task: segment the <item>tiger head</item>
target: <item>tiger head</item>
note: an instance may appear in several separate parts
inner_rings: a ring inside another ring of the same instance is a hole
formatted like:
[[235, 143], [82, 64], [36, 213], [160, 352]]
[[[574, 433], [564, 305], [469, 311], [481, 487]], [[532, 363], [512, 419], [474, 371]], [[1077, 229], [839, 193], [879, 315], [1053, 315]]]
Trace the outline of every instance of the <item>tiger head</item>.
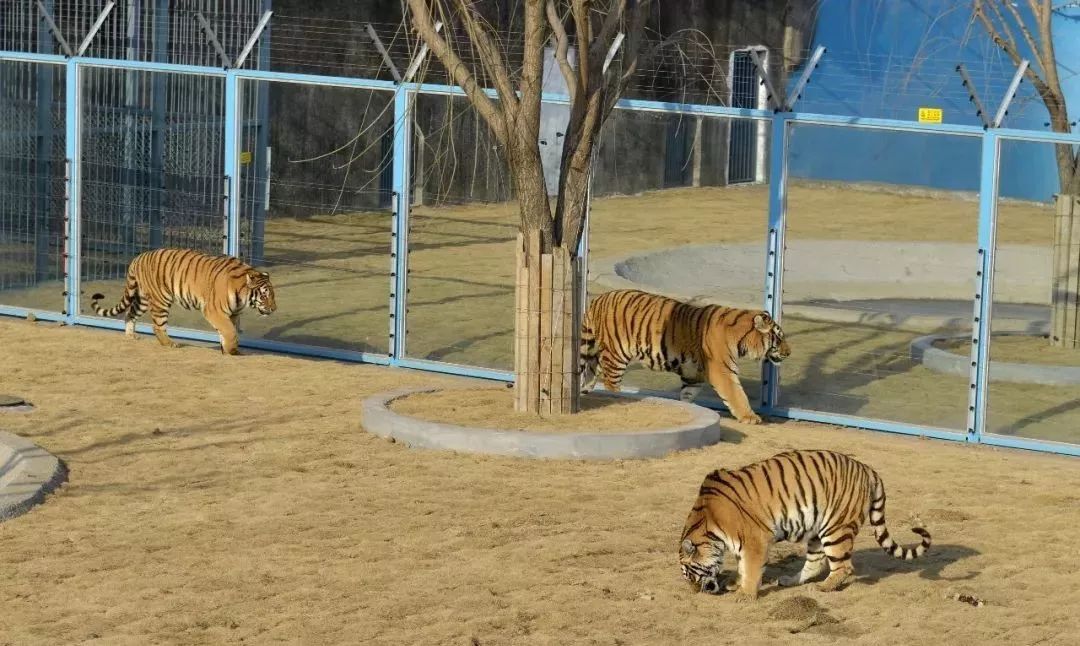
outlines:
[[721, 581], [722, 566], [727, 547], [723, 538], [712, 524], [707, 511], [707, 502], [699, 497], [694, 506], [686, 522], [680, 547], [679, 560], [684, 579], [699, 591], [711, 594], [720, 594], [722, 590]]
[[276, 310], [275, 292], [268, 273], [251, 270], [246, 274], [246, 286], [249, 291], [248, 298], [248, 305], [258, 311], [261, 316], [268, 316]]
[[753, 317], [753, 332], [743, 336], [739, 343], [739, 357], [748, 356], [755, 359], [765, 359], [774, 364], [779, 364], [790, 355], [790, 348], [785, 338], [782, 328], [768, 313], [761, 311]]
[[721, 581], [721, 573], [725, 547], [721, 541], [707, 541], [697, 544], [690, 538], [685, 538], [680, 545], [680, 565], [684, 579], [700, 592], [711, 594], [720, 594], [722, 590]]

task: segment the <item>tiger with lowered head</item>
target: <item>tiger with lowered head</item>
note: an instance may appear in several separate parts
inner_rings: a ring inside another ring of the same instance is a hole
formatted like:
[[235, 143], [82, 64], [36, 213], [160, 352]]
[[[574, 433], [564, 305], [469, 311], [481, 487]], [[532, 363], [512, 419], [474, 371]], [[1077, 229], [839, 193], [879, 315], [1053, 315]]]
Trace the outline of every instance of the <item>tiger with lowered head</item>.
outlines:
[[909, 560], [921, 557], [931, 545], [931, 535], [920, 526], [911, 529], [923, 540], [913, 548], [897, 545], [890, 536], [885, 523], [885, 492], [882, 480], [872, 468], [844, 454], [822, 450], [788, 451], [736, 470], [716, 470], [706, 476], [684, 526], [680, 545], [679, 560], [684, 578], [705, 593], [720, 594], [720, 575], [724, 554], [731, 551], [738, 560], [738, 581], [726, 585], [726, 591], [738, 590], [740, 599], [756, 599], [770, 544], [781, 540], [807, 544], [807, 555], [800, 574], [779, 579], [780, 586], [800, 585], [829, 570], [829, 575], [818, 588], [825, 592], [839, 589], [854, 573], [851, 559], [855, 536], [868, 515], [877, 543], [894, 558]]
[[789, 356], [790, 349], [780, 325], [763, 310], [745, 310], [714, 305], [696, 306], [663, 296], [636, 290], [617, 290], [601, 294], [590, 303], [583, 317], [581, 337], [580, 366], [583, 393], [591, 390], [599, 377], [608, 391], [618, 391], [629, 363], [638, 361], [655, 371], [678, 373], [682, 381], [680, 400], [689, 402], [696, 398], [706, 379], [738, 421], [750, 424], [760, 423], [761, 419], [752, 409], [740, 382], [737, 360], [741, 358], [764, 359], [777, 364]]
[[100, 316], [111, 317], [126, 312], [125, 334], [130, 338], [135, 338], [135, 321], [150, 310], [155, 337], [165, 347], [177, 347], [166, 332], [169, 310], [175, 301], [187, 309], [198, 309], [219, 334], [222, 352], [231, 355], [239, 354], [237, 318], [246, 307], [254, 308], [264, 317], [276, 311], [275, 292], [268, 273], [259, 271], [234, 257], [210, 255], [187, 249], [158, 249], [137, 255], [129, 265], [124, 295], [114, 307], [105, 310], [97, 304], [104, 296], [99, 293], [92, 296], [91, 308]]

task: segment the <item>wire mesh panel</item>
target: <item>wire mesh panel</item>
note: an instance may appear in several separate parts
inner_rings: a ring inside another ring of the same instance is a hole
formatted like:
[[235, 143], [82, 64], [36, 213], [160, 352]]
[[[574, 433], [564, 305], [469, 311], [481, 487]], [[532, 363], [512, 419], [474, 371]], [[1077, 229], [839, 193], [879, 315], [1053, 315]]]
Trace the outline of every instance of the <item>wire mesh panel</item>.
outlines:
[[418, 94], [414, 105], [412, 178], [412, 207], [409, 226], [408, 325], [406, 346], [408, 357], [507, 370], [513, 366], [515, 256], [513, 243], [519, 229], [519, 213], [512, 194], [508, 166], [487, 125], [463, 97]]
[[64, 101], [65, 69], [60, 66], [0, 60], [0, 198], [0, 304], [60, 312], [64, 306], [65, 176]]
[[241, 255], [246, 261], [271, 273], [279, 308], [271, 317], [243, 320], [243, 336], [329, 348], [384, 354], [388, 353], [391, 255], [393, 131], [393, 92], [290, 83], [242, 80], [240, 84], [241, 115]]
[[[989, 385], [986, 432], [1012, 438], [1036, 439], [1080, 444], [1080, 307], [1077, 294], [1080, 289], [1080, 196], [1075, 189], [1062, 191], [1055, 146], [1043, 143], [1003, 141], [1001, 151], [994, 282], [989, 353]], [[971, 339], [951, 339], [942, 349], [953, 353], [970, 354]], [[1077, 157], [1077, 146], [1063, 146], [1060, 153], [1064, 164]]]
[[[81, 117], [82, 138], [81, 181], [81, 313], [90, 315], [89, 296], [98, 291], [105, 294], [108, 307], [121, 296], [128, 264], [137, 253], [164, 247], [192, 249], [217, 255], [224, 251], [223, 86], [222, 78], [107, 68], [83, 68], [82, 73], [83, 113]], [[175, 307], [170, 319], [171, 325], [210, 329], [199, 313]]]
[[[980, 139], [925, 134], [794, 124], [790, 137], [789, 178], [783, 304], [783, 323], [792, 345], [792, 354], [781, 370], [780, 405], [821, 412], [958, 430], [965, 429], [969, 389], [968, 368], [957, 372], [937, 370], [926, 345], [932, 346], [936, 335], [968, 335], [972, 327], [976, 254]], [[920, 160], [951, 158], [952, 170], [947, 174], [934, 174]]]
[[[761, 309], [764, 298], [765, 239], [768, 210], [768, 184], [728, 185], [729, 140], [734, 129], [759, 126], [755, 121], [624, 110], [616, 110], [603, 129], [593, 181], [593, 199], [590, 217], [588, 294], [590, 298], [614, 289], [636, 289], [702, 305], [717, 304], [740, 308]], [[632, 366], [622, 381], [625, 387], [676, 392], [682, 383], [677, 375], [650, 371], [640, 366]], [[761, 364], [750, 360], [739, 361], [743, 388], [753, 406], [760, 402]], [[696, 401], [716, 400], [712, 390], [706, 387]], [[760, 124], [767, 135], [768, 122]]]

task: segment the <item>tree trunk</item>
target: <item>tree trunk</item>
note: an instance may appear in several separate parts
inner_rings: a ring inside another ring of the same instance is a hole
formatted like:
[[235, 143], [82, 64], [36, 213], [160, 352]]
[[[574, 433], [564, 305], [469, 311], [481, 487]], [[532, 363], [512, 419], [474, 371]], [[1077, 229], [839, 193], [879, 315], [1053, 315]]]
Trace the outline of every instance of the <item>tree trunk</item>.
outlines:
[[1058, 347], [1073, 348], [1080, 348], [1080, 263], [1080, 195], [1062, 194], [1057, 197], [1055, 224], [1051, 327], [1051, 344]]
[[580, 337], [580, 292], [581, 260], [564, 247], [555, 246], [550, 253], [541, 253], [541, 234], [537, 230], [518, 235], [516, 251], [517, 270], [516, 289], [515, 350], [515, 410], [543, 415], [577, 413], [580, 403], [578, 360]]

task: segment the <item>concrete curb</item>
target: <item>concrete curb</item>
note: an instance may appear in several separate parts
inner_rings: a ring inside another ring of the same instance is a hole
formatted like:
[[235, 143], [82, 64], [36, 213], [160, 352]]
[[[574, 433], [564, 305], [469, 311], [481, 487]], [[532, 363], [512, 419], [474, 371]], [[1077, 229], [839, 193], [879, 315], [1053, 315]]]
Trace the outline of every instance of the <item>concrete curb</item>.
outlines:
[[[1080, 367], [1013, 363], [990, 361], [988, 378], [992, 382], [1005, 382], [1057, 386], [1080, 385]], [[944, 340], [969, 339], [970, 335], [928, 335], [914, 339], [909, 346], [912, 359], [923, 364], [929, 369], [942, 373], [967, 376], [971, 368], [971, 357], [957, 354], [934, 346], [935, 342]], [[1005, 336], [996, 332], [995, 336]]]
[[33, 410], [33, 405], [27, 401], [18, 396], [4, 394], [0, 394], [0, 412], [29, 412]]
[[422, 420], [397, 414], [387, 406], [394, 400], [413, 393], [435, 392], [438, 388], [414, 388], [376, 395], [365, 399], [362, 404], [363, 426], [368, 432], [381, 437], [394, 439], [412, 447], [529, 458], [597, 460], [646, 458], [661, 457], [675, 451], [705, 447], [720, 442], [723, 436], [718, 414], [708, 409], [676, 400], [649, 397], [641, 398], [689, 410], [694, 418], [685, 426], [633, 433], [552, 433], [513, 431], [465, 427]]
[[0, 431], [0, 522], [23, 514], [33, 506], [43, 501], [46, 495], [67, 480], [67, 469], [57, 458], [29, 440], [13, 434]]

